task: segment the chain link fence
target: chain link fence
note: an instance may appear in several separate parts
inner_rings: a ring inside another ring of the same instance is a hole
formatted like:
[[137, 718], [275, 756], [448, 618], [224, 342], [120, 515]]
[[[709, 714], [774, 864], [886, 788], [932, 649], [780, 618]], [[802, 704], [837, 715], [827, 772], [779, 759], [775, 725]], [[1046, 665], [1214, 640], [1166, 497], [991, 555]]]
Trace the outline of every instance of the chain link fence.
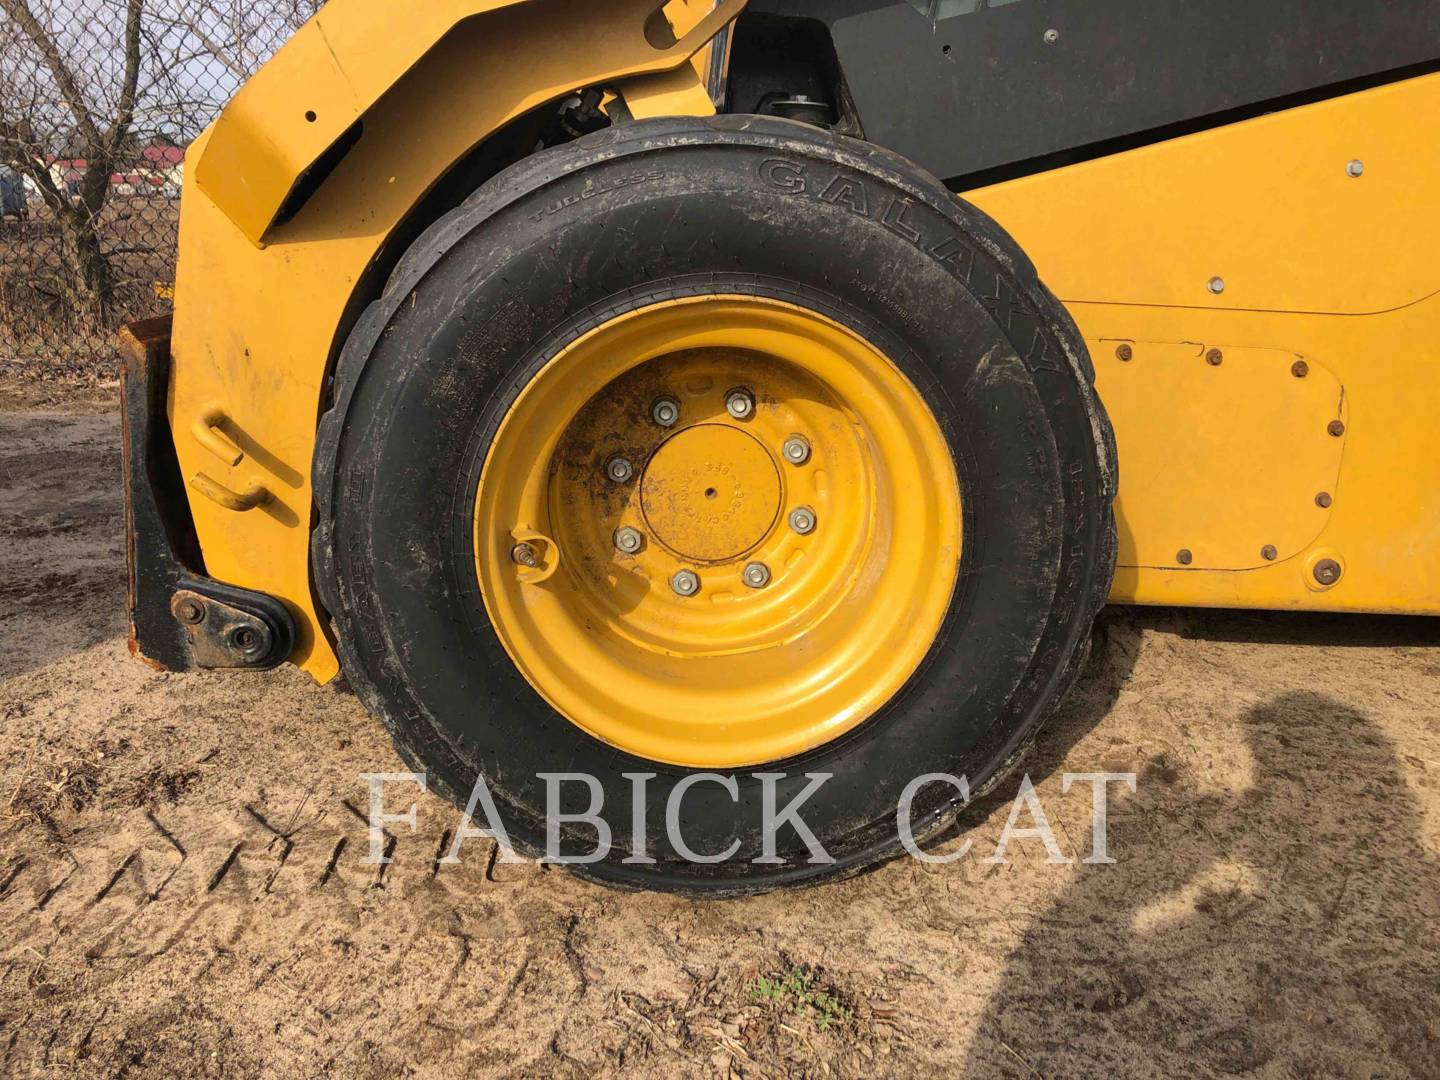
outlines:
[[169, 311], [172, 296], [181, 181], [187, 148], [236, 90], [318, 7], [323, 0], [0, 0], [0, 366], [31, 376], [107, 376], [114, 370], [114, 330], [125, 321]]

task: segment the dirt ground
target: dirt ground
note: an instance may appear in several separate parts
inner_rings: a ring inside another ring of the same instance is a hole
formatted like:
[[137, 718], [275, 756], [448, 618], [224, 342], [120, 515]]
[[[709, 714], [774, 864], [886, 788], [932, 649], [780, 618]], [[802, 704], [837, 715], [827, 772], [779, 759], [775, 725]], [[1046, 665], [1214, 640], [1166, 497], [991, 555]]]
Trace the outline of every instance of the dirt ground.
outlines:
[[1138, 791], [1114, 796], [1108, 841], [1116, 866], [1050, 865], [1038, 840], [1017, 841], [1008, 865], [987, 865], [1017, 784], [968, 812], [972, 854], [948, 867], [903, 860], [842, 884], [737, 902], [696, 902], [585, 885], [561, 870], [490, 864], [482, 842], [458, 868], [435, 863], [457, 813], [433, 797], [420, 798], [418, 831], [398, 833], [390, 867], [363, 866], [365, 787], [358, 774], [403, 769], [380, 728], [349, 694], [312, 685], [301, 673], [162, 675], [129, 659], [123, 640], [124, 579], [118, 422], [105, 390], [89, 399], [0, 390], [0, 1074], [115, 1076], [781, 1076], [1440, 1076], [1440, 621], [1111, 609], [1081, 684], [1026, 763], [1067, 856], [1089, 854], [1090, 787], [1061, 791], [1064, 772], [1137, 772]]

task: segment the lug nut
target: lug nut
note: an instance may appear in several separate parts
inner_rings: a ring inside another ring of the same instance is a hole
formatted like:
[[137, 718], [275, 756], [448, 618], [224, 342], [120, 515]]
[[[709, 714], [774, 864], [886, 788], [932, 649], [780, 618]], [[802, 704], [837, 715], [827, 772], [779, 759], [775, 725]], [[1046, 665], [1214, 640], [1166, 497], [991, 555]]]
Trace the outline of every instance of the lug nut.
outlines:
[[736, 389], [729, 392], [726, 397], [726, 408], [729, 415], [738, 420], [744, 420], [750, 418], [753, 414], [755, 406], [754, 398], [750, 391], [743, 389]]
[[511, 559], [515, 564], [529, 568], [535, 568], [539, 566], [539, 561], [537, 553], [533, 545], [529, 543], [523, 542], [515, 545], [511, 552]]
[[815, 512], [808, 507], [800, 507], [793, 510], [789, 516], [789, 525], [794, 532], [801, 535], [808, 535], [816, 529], [817, 521]]
[[241, 626], [236, 628], [231, 632], [229, 642], [233, 650], [243, 654], [251, 653], [258, 647], [259, 639], [256, 632], [253, 628]]
[[624, 483], [630, 480], [634, 473], [633, 467], [629, 460], [621, 456], [615, 456], [608, 460], [605, 467], [606, 474], [613, 482]]
[[644, 545], [644, 537], [639, 531], [631, 527], [626, 526], [616, 530], [613, 538], [616, 549], [622, 553], [632, 555], [638, 553]]
[[1332, 559], [1324, 559], [1317, 563], [1313, 570], [1313, 576], [1317, 583], [1323, 586], [1328, 587], [1337, 583], [1342, 573], [1339, 563]]
[[743, 574], [743, 579], [746, 585], [755, 589], [763, 588], [771, 582], [771, 572], [766, 564], [758, 562], [752, 562], [745, 567]]
[[658, 425], [665, 428], [673, 427], [677, 423], [679, 416], [679, 404], [672, 399], [662, 398], [655, 402], [651, 410], [651, 418]]
[[782, 450], [784, 458], [790, 463], [797, 466], [804, 465], [809, 459], [811, 455], [811, 448], [809, 442], [803, 436], [793, 435], [785, 440]]
[[679, 596], [686, 597], [692, 596], [699, 592], [700, 582], [697, 574], [689, 570], [680, 570], [671, 576], [670, 583], [673, 591]]

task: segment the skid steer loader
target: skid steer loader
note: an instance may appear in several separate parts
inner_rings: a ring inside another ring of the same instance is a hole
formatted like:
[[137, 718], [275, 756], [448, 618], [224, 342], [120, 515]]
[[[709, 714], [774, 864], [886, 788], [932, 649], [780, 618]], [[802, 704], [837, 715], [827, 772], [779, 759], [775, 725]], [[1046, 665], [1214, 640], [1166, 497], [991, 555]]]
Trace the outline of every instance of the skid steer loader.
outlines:
[[331, 0], [240, 92], [187, 153], [174, 316], [127, 327], [125, 376], [132, 638], [136, 654], [165, 669], [301, 667], [321, 682], [343, 676], [432, 786], [463, 804], [482, 786], [511, 845], [532, 854], [557, 838], [584, 874], [610, 883], [714, 895], [793, 885], [856, 871], [901, 850], [899, 804], [919, 839], [950, 822], [962, 800], [951, 776], [982, 792], [1014, 764], [1076, 677], [1103, 602], [1440, 614], [1440, 381], [1434, 353], [1440, 337], [1440, 7], [1431, 0], [813, 0], [429, 0]]

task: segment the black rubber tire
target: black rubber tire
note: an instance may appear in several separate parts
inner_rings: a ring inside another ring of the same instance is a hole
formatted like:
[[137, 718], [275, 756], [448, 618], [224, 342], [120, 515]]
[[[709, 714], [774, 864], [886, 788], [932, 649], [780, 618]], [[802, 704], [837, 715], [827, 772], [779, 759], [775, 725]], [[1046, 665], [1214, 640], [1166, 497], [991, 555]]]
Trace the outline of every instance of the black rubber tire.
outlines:
[[[606, 860], [573, 868], [582, 875], [622, 885], [726, 896], [851, 873], [897, 853], [896, 798], [911, 779], [926, 772], [964, 775], [978, 795], [1015, 762], [1075, 678], [1113, 575], [1116, 468], [1112, 430], [1093, 390], [1093, 370], [1078, 331], [1020, 251], [995, 223], [911, 163], [870, 145], [778, 119], [722, 115], [623, 124], [527, 159], [496, 177], [420, 237], [350, 336], [337, 369], [333, 407], [322, 417], [314, 473], [318, 518], [314, 547], [317, 586], [332, 618], [344, 672], [366, 705], [387, 724], [403, 757], [462, 805], [479, 774], [488, 782], [514, 845], [532, 855], [545, 846], [543, 772], [585, 771], [600, 779], [616, 847]], [[684, 800], [684, 837], [692, 850], [717, 853], [738, 839], [741, 849], [726, 863], [695, 865], [676, 856], [662, 826], [666, 796], [688, 770], [636, 759], [592, 738], [551, 709], [515, 669], [489, 625], [476, 578], [471, 524], [479, 471], [497, 424], [524, 384], [570, 339], [618, 313], [668, 297], [718, 292], [773, 296], [818, 309], [864, 335], [906, 372], [938, 417], [961, 478], [965, 536], [959, 578], [942, 629], [916, 676], [877, 714], [847, 736], [793, 760], [738, 773], [739, 802], [712, 782], [692, 787]], [[761, 786], [751, 772], [781, 772], [779, 806], [805, 788], [807, 772], [834, 774], [803, 806], [802, 816], [835, 861], [815, 864], [788, 828], [779, 837], [783, 865], [760, 864]], [[628, 864], [632, 772], [649, 772], [648, 848], [654, 865]], [[925, 836], [954, 817], [955, 789], [932, 783], [914, 802], [915, 835]], [[566, 832], [566, 851], [589, 851], [594, 831]]]

